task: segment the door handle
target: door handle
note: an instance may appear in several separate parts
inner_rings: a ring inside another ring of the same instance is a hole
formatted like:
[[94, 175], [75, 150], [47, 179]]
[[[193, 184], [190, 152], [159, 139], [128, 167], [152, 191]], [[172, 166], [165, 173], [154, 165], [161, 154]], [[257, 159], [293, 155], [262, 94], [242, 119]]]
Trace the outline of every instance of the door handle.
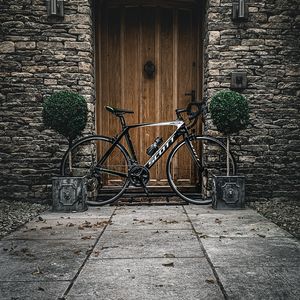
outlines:
[[154, 64], [153, 62], [149, 60], [149, 61], [146, 62], [144, 66], [144, 71], [148, 77], [149, 78], [153, 78], [154, 74], [156, 69]]

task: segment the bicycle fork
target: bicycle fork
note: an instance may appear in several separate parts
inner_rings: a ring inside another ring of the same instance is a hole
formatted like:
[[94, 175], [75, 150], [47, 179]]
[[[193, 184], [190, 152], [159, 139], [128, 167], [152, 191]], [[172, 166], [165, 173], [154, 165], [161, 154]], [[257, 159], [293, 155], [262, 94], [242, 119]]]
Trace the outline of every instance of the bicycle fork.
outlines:
[[185, 141], [187, 145], [187, 147], [192, 157], [192, 158], [196, 164], [199, 169], [199, 170], [201, 174], [204, 170], [201, 159], [199, 157], [196, 151], [196, 150], [188, 137], [187, 138], [186, 136]]

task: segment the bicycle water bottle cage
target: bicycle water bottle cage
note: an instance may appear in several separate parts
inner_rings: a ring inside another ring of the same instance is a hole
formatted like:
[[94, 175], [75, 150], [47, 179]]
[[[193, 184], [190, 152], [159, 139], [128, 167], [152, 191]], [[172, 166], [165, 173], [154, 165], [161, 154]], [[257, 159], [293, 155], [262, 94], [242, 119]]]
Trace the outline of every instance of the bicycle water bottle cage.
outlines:
[[123, 115], [127, 113], [129, 114], [133, 114], [135, 112], [125, 109], [114, 108], [110, 106], [105, 106], [106, 110], [114, 114], [114, 115], [119, 116]]

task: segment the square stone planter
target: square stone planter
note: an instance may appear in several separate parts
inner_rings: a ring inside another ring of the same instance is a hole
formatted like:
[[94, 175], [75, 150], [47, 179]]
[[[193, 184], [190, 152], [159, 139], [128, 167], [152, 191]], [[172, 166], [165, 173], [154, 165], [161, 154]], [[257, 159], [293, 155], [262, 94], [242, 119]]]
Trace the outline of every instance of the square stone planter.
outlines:
[[245, 209], [245, 176], [215, 176], [213, 179], [213, 186], [212, 205], [214, 209]]
[[87, 210], [86, 198], [87, 198], [86, 180], [85, 177], [52, 177], [52, 199], [53, 201], [52, 210], [56, 212], [81, 212]]

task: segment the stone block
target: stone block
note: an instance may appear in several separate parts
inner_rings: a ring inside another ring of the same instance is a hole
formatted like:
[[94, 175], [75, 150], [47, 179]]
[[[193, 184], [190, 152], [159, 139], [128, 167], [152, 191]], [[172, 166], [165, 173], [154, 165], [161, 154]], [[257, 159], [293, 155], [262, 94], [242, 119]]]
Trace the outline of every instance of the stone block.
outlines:
[[15, 43], [10, 41], [3, 41], [5, 42], [0, 42], [0, 53], [2, 54], [11, 53], [15, 52]]
[[16, 42], [15, 45], [16, 49], [28, 50], [35, 49], [36, 47], [36, 42], [30, 41], [23, 41], [21, 42]]

